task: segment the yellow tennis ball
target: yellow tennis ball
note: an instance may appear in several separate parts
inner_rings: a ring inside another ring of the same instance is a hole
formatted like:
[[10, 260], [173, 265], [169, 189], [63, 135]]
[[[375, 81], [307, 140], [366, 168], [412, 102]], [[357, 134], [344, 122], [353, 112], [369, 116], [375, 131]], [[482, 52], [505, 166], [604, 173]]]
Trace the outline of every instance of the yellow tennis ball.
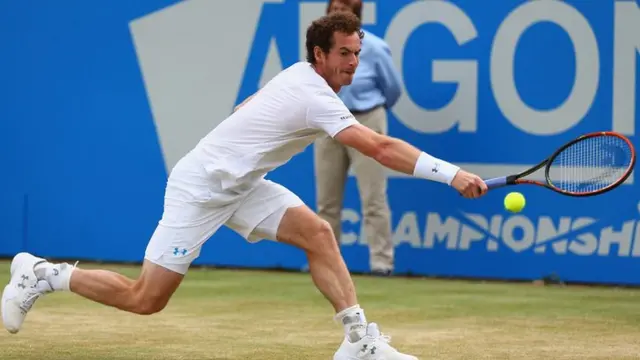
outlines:
[[504, 201], [504, 205], [507, 210], [514, 213], [520, 212], [525, 206], [526, 202], [524, 197], [521, 193], [517, 192], [511, 192], [505, 197]]

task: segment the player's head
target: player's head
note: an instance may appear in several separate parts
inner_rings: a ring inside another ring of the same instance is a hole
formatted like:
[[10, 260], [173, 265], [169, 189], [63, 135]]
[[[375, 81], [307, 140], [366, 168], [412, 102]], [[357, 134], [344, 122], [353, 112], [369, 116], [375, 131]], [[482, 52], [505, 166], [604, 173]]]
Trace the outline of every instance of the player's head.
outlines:
[[336, 92], [342, 86], [351, 84], [359, 61], [359, 57], [361, 46], [361, 41], [364, 35], [359, 18], [351, 12], [335, 11], [314, 21], [307, 30], [306, 39], [307, 61], [314, 65], [317, 71]]
[[329, 0], [326, 11], [327, 14], [338, 11], [348, 11], [352, 12], [360, 19], [362, 19], [362, 9], [363, 5], [361, 0]]

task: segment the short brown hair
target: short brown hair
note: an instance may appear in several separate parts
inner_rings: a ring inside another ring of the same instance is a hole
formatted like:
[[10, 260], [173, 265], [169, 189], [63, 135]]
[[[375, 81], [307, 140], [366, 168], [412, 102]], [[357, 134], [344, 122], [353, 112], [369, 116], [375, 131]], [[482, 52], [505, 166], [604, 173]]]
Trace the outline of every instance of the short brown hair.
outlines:
[[339, 32], [346, 34], [358, 33], [361, 40], [365, 35], [361, 29], [361, 21], [355, 14], [347, 12], [335, 12], [324, 16], [316, 20], [307, 28], [306, 39], [307, 61], [313, 64], [316, 63], [314, 52], [316, 46], [320, 47], [324, 53], [328, 53], [334, 44], [334, 33]]
[[330, 0], [328, 3], [326, 10], [326, 13], [329, 13], [331, 6], [334, 2], [339, 2], [345, 5], [350, 7], [351, 11], [360, 19], [362, 19], [362, 10], [363, 4], [361, 0]]

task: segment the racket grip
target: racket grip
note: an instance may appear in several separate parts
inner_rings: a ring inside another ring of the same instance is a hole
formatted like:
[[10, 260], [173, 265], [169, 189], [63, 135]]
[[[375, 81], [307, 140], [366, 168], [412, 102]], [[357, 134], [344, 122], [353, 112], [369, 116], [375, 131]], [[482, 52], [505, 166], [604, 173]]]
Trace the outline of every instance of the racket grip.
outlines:
[[485, 184], [486, 184], [489, 190], [490, 190], [508, 185], [507, 184], [507, 177], [497, 177], [499, 178], [494, 178], [485, 180]]

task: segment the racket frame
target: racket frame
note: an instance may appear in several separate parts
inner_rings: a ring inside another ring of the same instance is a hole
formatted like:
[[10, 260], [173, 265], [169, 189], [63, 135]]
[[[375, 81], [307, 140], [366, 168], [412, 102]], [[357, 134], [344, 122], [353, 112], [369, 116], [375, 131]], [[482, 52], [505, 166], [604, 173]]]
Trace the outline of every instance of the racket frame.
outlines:
[[[527, 170], [520, 173], [498, 178], [489, 179], [485, 181], [490, 189], [513, 185], [526, 184], [542, 186], [564, 195], [576, 197], [585, 197], [603, 194], [615, 188], [626, 181], [633, 171], [636, 161], [636, 154], [634, 146], [628, 138], [619, 133], [611, 131], [599, 131], [582, 135], [568, 142], [559, 148], [547, 158], [535, 166]], [[606, 187], [595, 191], [585, 192], [571, 192], [560, 189], [552, 185], [549, 173], [554, 159], [563, 151], [574, 144], [581, 141], [598, 136], [613, 136], [625, 141], [629, 148], [631, 153], [631, 160], [624, 174], [616, 181]], [[545, 182], [523, 178], [541, 169], [545, 166]]]

